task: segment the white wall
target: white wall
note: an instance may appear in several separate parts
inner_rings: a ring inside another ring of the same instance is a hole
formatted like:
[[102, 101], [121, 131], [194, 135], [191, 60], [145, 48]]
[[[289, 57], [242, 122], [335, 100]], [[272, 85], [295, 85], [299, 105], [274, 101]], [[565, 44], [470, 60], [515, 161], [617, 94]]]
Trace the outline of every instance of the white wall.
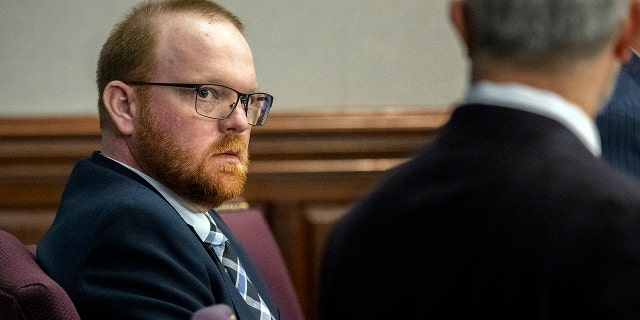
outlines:
[[[363, 110], [388, 106], [435, 106], [457, 102], [466, 86], [466, 62], [460, 45], [448, 20], [448, 0], [324, 0], [320, 1], [304, 0], [219, 0], [222, 4], [238, 15], [246, 25], [245, 33], [253, 51], [261, 89], [275, 95], [274, 111], [322, 111], [350, 109]], [[111, 28], [138, 0], [0, 0], [0, 116], [43, 114], [94, 114], [96, 109], [95, 67], [99, 51]]]

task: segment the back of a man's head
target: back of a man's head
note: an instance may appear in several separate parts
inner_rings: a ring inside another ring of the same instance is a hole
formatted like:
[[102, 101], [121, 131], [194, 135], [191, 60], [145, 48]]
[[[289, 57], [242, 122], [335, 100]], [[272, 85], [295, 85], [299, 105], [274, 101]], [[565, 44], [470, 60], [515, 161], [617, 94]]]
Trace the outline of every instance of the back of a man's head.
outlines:
[[569, 62], [592, 57], [598, 53], [618, 30], [628, 11], [630, 0], [463, 0], [467, 5], [467, 21], [469, 28], [469, 49], [473, 60], [490, 63], [497, 61], [525, 67], [536, 68], [545, 65], [563, 65]]

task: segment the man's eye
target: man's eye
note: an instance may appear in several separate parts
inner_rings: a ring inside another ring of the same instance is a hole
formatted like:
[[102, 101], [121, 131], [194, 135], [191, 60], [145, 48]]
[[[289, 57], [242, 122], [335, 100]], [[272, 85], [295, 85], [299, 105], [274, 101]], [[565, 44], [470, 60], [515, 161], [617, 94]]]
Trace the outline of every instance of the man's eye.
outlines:
[[199, 98], [206, 99], [212, 99], [214, 96], [212, 90], [209, 88], [200, 88], [197, 93]]

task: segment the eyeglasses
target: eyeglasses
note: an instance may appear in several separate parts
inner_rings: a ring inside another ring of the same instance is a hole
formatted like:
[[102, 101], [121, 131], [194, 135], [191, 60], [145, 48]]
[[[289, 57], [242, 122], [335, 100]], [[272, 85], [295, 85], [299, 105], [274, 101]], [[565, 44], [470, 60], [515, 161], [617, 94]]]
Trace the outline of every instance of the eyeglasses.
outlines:
[[222, 120], [228, 118], [235, 109], [239, 102], [241, 102], [250, 125], [257, 126], [262, 126], [266, 122], [274, 97], [266, 93], [252, 93], [248, 94], [239, 92], [231, 88], [222, 85], [208, 84], [161, 83], [151, 82], [131, 81], [125, 83], [129, 85], [149, 85], [173, 87], [186, 88], [191, 88], [195, 89], [195, 109], [198, 114], [208, 118]]

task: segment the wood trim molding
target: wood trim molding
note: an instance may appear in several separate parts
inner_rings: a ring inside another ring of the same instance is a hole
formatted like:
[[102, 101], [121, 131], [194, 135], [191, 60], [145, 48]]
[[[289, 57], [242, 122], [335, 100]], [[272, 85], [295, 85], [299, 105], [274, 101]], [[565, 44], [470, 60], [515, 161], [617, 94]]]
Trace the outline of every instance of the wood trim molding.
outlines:
[[48, 136], [92, 136], [99, 135], [99, 126], [97, 116], [85, 116], [71, 115], [69, 116], [26, 116], [8, 117], [0, 118], [0, 138]]
[[[447, 120], [450, 113], [450, 106], [428, 106], [421, 110], [404, 110], [389, 108], [381, 108], [387, 111], [354, 112], [273, 112], [269, 117], [267, 124], [261, 127], [254, 127], [254, 131], [267, 133], [297, 131], [303, 130], [312, 132], [323, 131], [370, 131], [432, 129], [437, 128]], [[88, 136], [99, 135], [99, 125], [97, 116], [83, 115], [68, 115], [52, 116], [26, 116], [0, 117], [0, 139], [11, 137], [58, 136]]]

